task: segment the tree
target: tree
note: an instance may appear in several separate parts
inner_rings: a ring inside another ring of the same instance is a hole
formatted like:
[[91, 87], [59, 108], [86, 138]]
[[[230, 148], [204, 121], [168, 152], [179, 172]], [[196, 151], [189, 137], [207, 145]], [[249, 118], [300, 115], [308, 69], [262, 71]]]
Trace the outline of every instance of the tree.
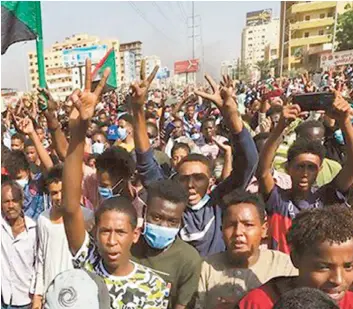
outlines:
[[266, 60], [261, 60], [256, 63], [254, 67], [260, 71], [261, 80], [265, 79], [273, 64]]
[[335, 50], [340, 51], [353, 49], [353, 9], [349, 6], [348, 8], [347, 6], [344, 8], [349, 9], [344, 13], [340, 15], [339, 14], [336, 35], [336, 40], [338, 44], [337, 49]]

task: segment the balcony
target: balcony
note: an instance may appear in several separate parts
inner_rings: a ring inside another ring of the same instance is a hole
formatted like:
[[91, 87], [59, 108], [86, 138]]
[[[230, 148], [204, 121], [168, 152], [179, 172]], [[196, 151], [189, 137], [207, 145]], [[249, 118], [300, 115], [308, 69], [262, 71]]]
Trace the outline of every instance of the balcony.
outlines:
[[312, 28], [326, 27], [330, 26], [334, 24], [334, 19], [333, 17], [329, 17], [329, 18], [318, 19], [314, 19], [309, 21], [300, 21], [293, 23], [290, 24], [290, 29], [291, 31], [296, 30], [313, 29]]
[[327, 9], [332, 8], [336, 6], [336, 1], [331, 1], [323, 2], [311, 1], [313, 2], [309, 2], [299, 3], [295, 4], [290, 7], [290, 11], [292, 14], [295, 13], [300, 13], [313, 11]]
[[330, 43], [332, 40], [332, 35], [319, 35], [317, 36], [308, 36], [310, 37], [292, 39], [290, 42], [290, 46], [292, 47], [303, 46], [313, 44], [321, 44]]
[[327, 43], [322, 45], [316, 46], [311, 46], [308, 51], [309, 55], [311, 55], [325, 52], [330, 51], [331, 53], [332, 49], [332, 43]]

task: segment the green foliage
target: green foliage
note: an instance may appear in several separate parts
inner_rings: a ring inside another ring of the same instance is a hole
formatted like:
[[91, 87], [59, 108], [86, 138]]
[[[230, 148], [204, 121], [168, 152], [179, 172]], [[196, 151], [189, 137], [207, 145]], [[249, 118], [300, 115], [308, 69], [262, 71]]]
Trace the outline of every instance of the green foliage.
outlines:
[[338, 19], [337, 29], [336, 36], [336, 40], [338, 44], [337, 51], [340, 51], [353, 49], [353, 9], [349, 7], [349, 10], [339, 16]]
[[267, 74], [274, 65], [274, 63], [266, 60], [261, 60], [256, 63], [255, 68], [256, 68], [260, 71], [261, 79], [265, 79]]

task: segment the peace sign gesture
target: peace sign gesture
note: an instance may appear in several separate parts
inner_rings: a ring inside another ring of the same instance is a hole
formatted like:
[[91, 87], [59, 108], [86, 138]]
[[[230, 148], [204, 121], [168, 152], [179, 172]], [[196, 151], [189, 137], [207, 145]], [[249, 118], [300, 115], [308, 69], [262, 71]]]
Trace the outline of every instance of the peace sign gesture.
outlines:
[[108, 77], [110, 73], [110, 68], [105, 69], [103, 76], [95, 90], [91, 92], [92, 79], [91, 64], [91, 60], [87, 57], [85, 67], [85, 87], [83, 91], [76, 89], [71, 96], [72, 101], [75, 106], [79, 112], [81, 120], [89, 120], [94, 116], [95, 108], [98, 102], [99, 97], [104, 87]]
[[145, 62], [144, 58], [141, 62], [140, 81], [139, 83], [137, 82], [132, 83], [130, 87], [132, 91], [131, 100], [132, 106], [135, 107], [141, 107], [144, 105], [146, 96], [149, 88], [159, 68], [159, 66], [155, 66], [152, 72], [148, 77], [146, 80], [145, 63]]

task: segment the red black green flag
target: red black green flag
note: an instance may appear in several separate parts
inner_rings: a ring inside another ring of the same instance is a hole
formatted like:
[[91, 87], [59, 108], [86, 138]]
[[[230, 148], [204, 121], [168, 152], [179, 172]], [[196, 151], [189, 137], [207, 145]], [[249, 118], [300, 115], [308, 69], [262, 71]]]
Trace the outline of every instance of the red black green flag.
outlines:
[[40, 11], [40, 5], [38, 1], [1, 1], [1, 54], [4, 54], [10, 45], [17, 42], [24, 41], [32, 40], [36, 39], [40, 30], [38, 26], [41, 22], [40, 21], [40, 14], [38, 14], [38, 7]]

